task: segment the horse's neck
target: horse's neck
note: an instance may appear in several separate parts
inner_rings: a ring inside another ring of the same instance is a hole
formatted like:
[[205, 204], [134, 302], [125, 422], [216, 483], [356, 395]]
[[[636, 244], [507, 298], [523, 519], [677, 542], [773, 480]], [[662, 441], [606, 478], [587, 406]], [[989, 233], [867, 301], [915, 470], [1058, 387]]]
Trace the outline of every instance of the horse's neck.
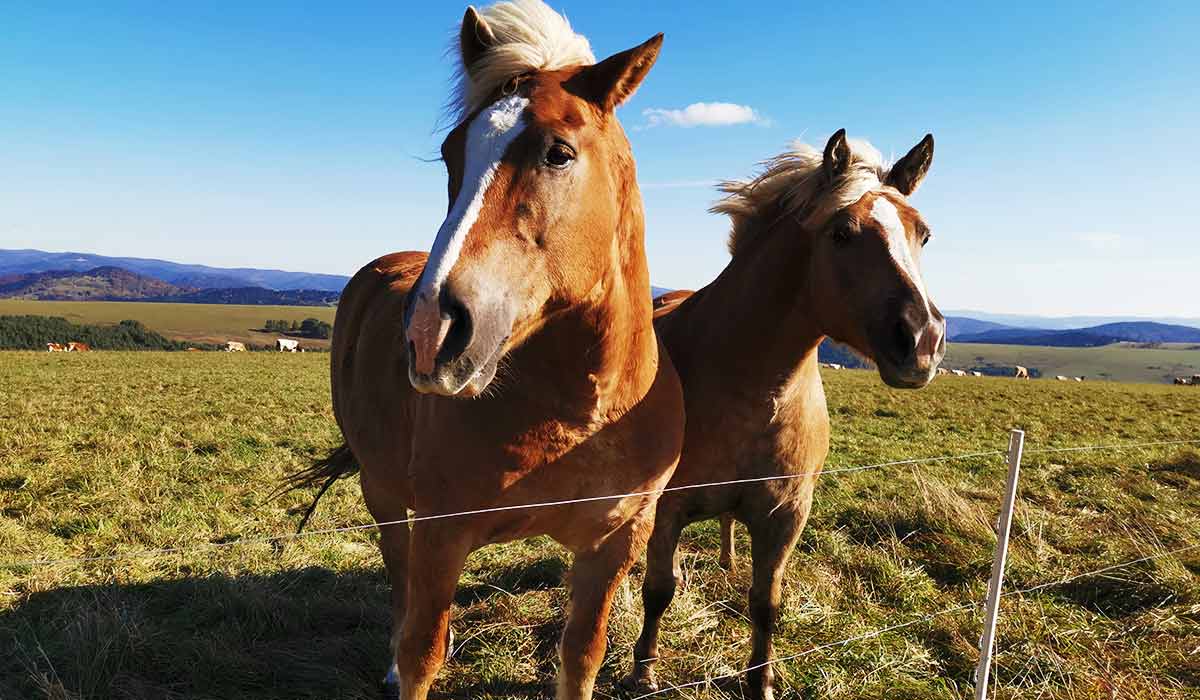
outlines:
[[659, 323], [668, 347], [686, 382], [696, 374], [719, 375], [745, 397], [767, 396], [792, 379], [807, 364], [815, 375], [817, 349], [823, 337], [813, 312], [810, 288], [806, 278], [809, 246], [806, 236], [796, 230], [797, 224], [791, 219], [765, 224], [730, 262], [717, 279], [685, 301]]
[[659, 363], [657, 342], [652, 321], [652, 305], [639, 216], [634, 227], [617, 237], [609, 267], [584, 300], [550, 316], [541, 330], [528, 340], [514, 369], [532, 399], [542, 402], [549, 397], [555, 412], [590, 422], [608, 422], [641, 401], [655, 380]]

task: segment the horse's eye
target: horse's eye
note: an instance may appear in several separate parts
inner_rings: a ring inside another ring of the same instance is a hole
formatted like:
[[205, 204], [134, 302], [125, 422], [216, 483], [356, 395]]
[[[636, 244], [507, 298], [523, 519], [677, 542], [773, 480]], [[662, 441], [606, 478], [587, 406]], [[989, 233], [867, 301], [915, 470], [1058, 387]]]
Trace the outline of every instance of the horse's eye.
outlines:
[[561, 169], [566, 167], [576, 159], [575, 151], [565, 144], [561, 143], [555, 143], [550, 146], [545, 157], [546, 164], [553, 168]]
[[932, 234], [928, 233], [926, 233], [923, 238], [921, 243], [922, 247], [924, 247], [928, 244], [932, 237]]

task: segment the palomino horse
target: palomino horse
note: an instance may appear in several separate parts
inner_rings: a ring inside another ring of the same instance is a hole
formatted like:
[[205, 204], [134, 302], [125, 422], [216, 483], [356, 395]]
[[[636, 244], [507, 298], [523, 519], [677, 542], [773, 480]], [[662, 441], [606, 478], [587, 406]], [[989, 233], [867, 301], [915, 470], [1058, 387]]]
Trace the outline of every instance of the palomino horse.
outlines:
[[672, 491], [660, 498], [642, 595], [646, 618], [635, 651], [635, 667], [623, 684], [644, 693], [658, 688], [654, 673], [660, 620], [674, 594], [680, 574], [676, 552], [681, 530], [690, 522], [729, 513], [748, 526], [752, 538], [753, 584], [748, 598], [753, 637], [748, 680], [752, 698], [773, 698], [772, 635], [781, 597], [781, 577], [809, 513], [815, 484], [828, 450], [829, 422], [818, 364], [818, 346], [826, 336], [847, 344], [874, 361], [884, 382], [896, 388], [920, 388], [932, 380], [945, 351], [945, 321], [928, 296], [919, 265], [920, 251], [929, 238], [929, 227], [907, 199], [922, 181], [932, 160], [933, 140], [929, 135], [890, 169], [884, 166], [878, 152], [866, 143], [848, 142], [839, 130], [822, 152], [802, 143], [772, 161], [754, 181], [722, 184], [727, 197], [713, 208], [732, 217], [731, 261], [716, 280], [687, 299], [656, 314], [656, 328], [672, 356], [684, 385], [687, 423], [683, 455], [670, 487], [741, 479], [786, 478], [712, 488]]
[[[381, 548], [392, 586], [393, 660], [384, 689], [405, 700], [424, 699], [447, 654], [449, 609], [467, 554], [484, 545], [547, 533], [574, 553], [569, 614], [561, 637], [558, 699], [590, 699], [604, 653], [611, 598], [650, 537], [657, 494], [675, 470], [683, 440], [683, 397], [677, 374], [654, 332], [644, 241], [644, 217], [630, 145], [613, 111], [635, 91], [659, 54], [661, 36], [595, 64], [586, 39], [573, 33], [565, 19], [536, 0], [520, 0], [466, 13], [459, 33], [464, 85], [461, 121], [441, 145], [449, 177], [449, 212], [428, 254], [396, 252], [362, 268], [347, 286], [338, 307], [331, 358], [333, 408], [347, 445], [298, 479], [314, 483], [350, 473], [359, 464], [363, 496], [372, 515], [381, 526]], [[535, 508], [520, 505], [631, 493], [642, 495]], [[467, 517], [437, 518], [443, 514], [482, 510]]]

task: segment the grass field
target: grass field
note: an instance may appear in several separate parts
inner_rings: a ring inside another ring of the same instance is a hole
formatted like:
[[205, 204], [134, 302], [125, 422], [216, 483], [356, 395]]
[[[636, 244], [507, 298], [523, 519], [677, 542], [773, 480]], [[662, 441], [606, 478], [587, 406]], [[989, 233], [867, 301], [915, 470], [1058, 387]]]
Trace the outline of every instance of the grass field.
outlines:
[[[0, 315], [21, 315], [25, 314], [63, 317], [74, 323], [114, 323], [128, 319], [137, 320], [168, 338], [192, 342], [222, 344], [229, 339], [259, 345], [273, 345], [277, 334], [257, 332], [267, 320], [301, 321], [311, 317], [333, 323], [336, 308], [330, 307], [273, 306], [204, 304], [180, 304], [137, 302], [71, 302], [0, 299]], [[302, 345], [318, 348], [328, 348], [329, 342], [325, 340], [303, 340]]]
[[[290, 532], [304, 496], [268, 497], [280, 477], [337, 443], [328, 400], [327, 356], [202, 353], [4, 353], [0, 369], [0, 698], [374, 698], [387, 650], [387, 589], [371, 531], [303, 538], [279, 547], [236, 540]], [[781, 657], [984, 598], [1004, 466], [999, 456], [825, 476], [818, 486], [812, 520], [790, 564], [778, 637]], [[1200, 549], [1003, 601], [992, 698], [1175, 698], [1200, 697]], [[1200, 390], [1168, 386], [942, 378], [921, 393], [888, 390], [868, 371], [825, 376], [834, 431], [830, 467], [1004, 448], [1009, 427], [1026, 429], [1030, 448], [1200, 438]], [[1168, 448], [1028, 455], [1025, 464], [1009, 568], [1009, 589], [1031, 586], [1116, 563], [1200, 543], [1200, 450]], [[552, 696], [555, 644], [563, 619], [567, 557], [552, 541], [537, 539], [483, 549], [472, 556], [460, 584], [453, 621], [460, 647], [436, 685], [438, 698], [538, 698]], [[969, 609], [782, 663], [780, 698], [969, 699], [981, 615]], [[707, 522], [688, 529], [683, 546], [684, 584], [664, 622], [661, 678], [677, 684], [739, 669], [747, 654], [748, 543], [739, 527], [740, 567], [730, 574], [716, 566], [717, 529]], [[598, 698], [612, 696], [614, 678], [627, 669], [640, 618], [639, 571], [617, 601]], [[324, 499], [313, 529], [367, 522], [356, 482], [342, 482]], [[79, 564], [9, 565], [29, 559], [110, 555], [128, 558]], [[661, 697], [738, 698], [738, 690], [699, 686]], [[140, 558], [146, 548], [203, 546], [229, 545]]]
[[1194, 345], [1147, 349], [1121, 344], [1090, 348], [1074, 348], [958, 343], [949, 343], [945, 366], [963, 369], [986, 364], [1010, 367], [1017, 365], [1040, 369], [1042, 376], [1052, 378], [1056, 375], [1076, 376], [1125, 382], [1170, 383], [1174, 377], [1190, 377], [1194, 374], [1200, 374], [1200, 349], [1193, 349]]

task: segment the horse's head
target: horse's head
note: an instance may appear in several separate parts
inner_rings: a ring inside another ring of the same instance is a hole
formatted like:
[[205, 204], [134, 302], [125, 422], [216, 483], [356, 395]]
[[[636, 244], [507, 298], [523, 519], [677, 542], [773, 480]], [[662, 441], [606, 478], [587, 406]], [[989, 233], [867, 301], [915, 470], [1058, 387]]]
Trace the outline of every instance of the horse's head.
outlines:
[[585, 38], [574, 34], [564, 19], [538, 2], [521, 0], [478, 11], [468, 8], [462, 24], [460, 48], [464, 74], [464, 117], [445, 139], [441, 151], [448, 173], [449, 211], [435, 238], [426, 266], [411, 293], [404, 320], [411, 383], [418, 391], [447, 395], [477, 396], [492, 380], [502, 357], [536, 330], [546, 316], [596, 294], [605, 271], [624, 255], [625, 234], [641, 235], [640, 203], [630, 147], [613, 111], [634, 92], [656, 59], [662, 36], [594, 64]]
[[[886, 171], [853, 149], [841, 129], [826, 144], [818, 177], [823, 177], [833, 192], [842, 194], [832, 209], [818, 215], [823, 222], [815, 227], [810, 274], [816, 293], [824, 296], [817, 306], [826, 333], [869, 357], [877, 365], [881, 378], [892, 387], [921, 388], [931, 381], [945, 353], [945, 319], [930, 298], [921, 271], [921, 251], [930, 238], [930, 227], [908, 200], [927, 173], [933, 157], [933, 137], [929, 135]], [[855, 143], [853, 148], [870, 148]]]

